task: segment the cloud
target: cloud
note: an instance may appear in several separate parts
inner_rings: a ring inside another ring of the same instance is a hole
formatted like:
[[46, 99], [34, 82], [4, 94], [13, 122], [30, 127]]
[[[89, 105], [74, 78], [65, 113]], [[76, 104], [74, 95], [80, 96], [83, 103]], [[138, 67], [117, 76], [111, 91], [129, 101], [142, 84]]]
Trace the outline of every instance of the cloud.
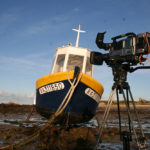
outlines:
[[0, 56], [0, 67], [2, 70], [6, 70], [16, 72], [21, 72], [27, 74], [36, 73], [38, 69], [38, 72], [43, 71], [47, 72], [47, 70], [50, 70], [50, 67], [52, 63], [52, 62], [53, 61], [46, 58], [46, 59], [44, 58], [50, 55], [47, 53], [40, 53], [38, 54], [32, 54], [27, 56], [19, 57], [12, 57], [4, 56]]
[[0, 16], [0, 24], [5, 25], [7, 25], [11, 23], [16, 21], [17, 19], [17, 15], [15, 14], [10, 13], [6, 12], [4, 13]]
[[59, 15], [58, 15], [50, 17], [47, 18], [39, 21], [40, 22], [33, 23], [26, 27], [22, 33], [24, 35], [35, 35], [39, 34], [48, 33], [50, 32], [51, 34], [55, 32], [56, 34], [56, 32], [60, 32], [61, 29], [68, 24], [69, 24], [69, 21], [70, 15], [66, 14], [61, 14]]
[[[4, 13], [0, 15], [0, 33], [3, 33], [7, 31], [8, 30], [12, 30], [14, 27], [14, 33], [15, 35], [24, 36], [28, 36], [42, 34], [50, 33], [50, 34], [58, 32], [59, 33], [61, 32], [63, 27], [68, 25], [72, 19], [72, 15], [80, 10], [77, 7], [72, 10], [69, 10], [65, 12], [57, 14], [58, 15], [51, 15], [47, 17], [45, 16], [43, 19], [35, 20], [28, 22], [24, 22], [24, 20], [22, 19], [24, 16], [23, 11], [22, 9], [5, 11]], [[13, 27], [13, 23], [19, 23], [20, 27], [16, 30], [15, 26], [19, 24], [14, 24], [14, 26]], [[11, 25], [11, 29], [10, 27]]]
[[77, 8], [77, 7], [72, 10], [75, 12], [79, 12], [80, 11], [79, 8]]
[[28, 65], [32, 66], [35, 65], [31, 60], [25, 60], [24, 58], [20, 58], [8, 57], [4, 56], [3, 58], [2, 56], [0, 62], [6, 64], [7, 62], [10, 66], [10, 64], [15, 64]]
[[[0, 34], [2, 34], [8, 30], [12, 30], [13, 29], [15, 30], [15, 34], [26, 36], [41, 34], [46, 33], [49, 31], [51, 31], [52, 32], [60, 29], [63, 23], [66, 23], [66, 20], [68, 20], [68, 15], [66, 15], [62, 14], [45, 18], [42, 20], [41, 18], [39, 21], [35, 21], [28, 23], [30, 22], [24, 22], [24, 20], [22, 20], [23, 16], [22, 10], [20, 9], [12, 10], [14, 9], [3, 12], [0, 16]], [[15, 26], [17, 22], [20, 23], [21, 21], [22, 25], [18, 27], [20, 28], [16, 30]]]
[[0, 15], [0, 34], [3, 34], [4, 33], [12, 28], [14, 23], [16, 23], [16, 22], [18, 18], [18, 14], [15, 12], [16, 13], [10, 12], [4, 12], [4, 13]]
[[33, 35], [37, 34], [44, 33], [47, 31], [48, 31], [49, 27], [47, 22], [41, 22], [39, 23], [30, 25], [29, 28], [28, 26], [26, 30], [25, 28], [24, 34], [27, 35]]
[[0, 90], [0, 103], [5, 103], [12, 102], [22, 104], [33, 104], [34, 99], [35, 95], [35, 93], [21, 94], [15, 94], [13, 93]]

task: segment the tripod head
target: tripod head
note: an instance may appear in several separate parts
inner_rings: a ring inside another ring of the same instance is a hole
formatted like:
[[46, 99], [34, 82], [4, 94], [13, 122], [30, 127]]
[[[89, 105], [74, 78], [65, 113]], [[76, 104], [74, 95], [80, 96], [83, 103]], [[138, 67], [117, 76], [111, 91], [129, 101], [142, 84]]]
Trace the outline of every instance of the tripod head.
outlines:
[[112, 68], [112, 72], [114, 77], [114, 81], [117, 82], [121, 83], [126, 81], [127, 79], [127, 73], [130, 72], [128, 73], [133, 73], [135, 71], [139, 69], [150, 69], [150, 66], [144, 66], [136, 67], [132, 67], [128, 64], [121, 64], [115, 63], [117, 64], [108, 65]]

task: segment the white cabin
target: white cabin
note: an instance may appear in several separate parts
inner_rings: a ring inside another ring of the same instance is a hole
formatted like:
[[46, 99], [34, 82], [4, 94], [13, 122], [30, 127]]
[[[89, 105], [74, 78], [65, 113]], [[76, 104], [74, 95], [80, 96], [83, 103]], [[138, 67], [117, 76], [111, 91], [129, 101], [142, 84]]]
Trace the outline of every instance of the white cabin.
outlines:
[[81, 72], [90, 76], [93, 77], [93, 67], [90, 63], [90, 50], [86, 49], [87, 48], [74, 47], [69, 44], [68, 46], [62, 47], [57, 49], [55, 54], [55, 58], [51, 73], [62, 72], [64, 72], [74, 70], [75, 66], [79, 66]]
[[60, 48], [57, 49], [55, 54], [55, 58], [51, 73], [62, 72], [64, 72], [74, 70], [75, 66], [76, 66], [80, 67], [80, 71], [85, 74], [89, 75], [89, 76], [93, 77], [93, 67], [90, 63], [90, 50], [86, 48], [82, 48], [78, 47], [79, 43], [79, 39], [80, 33], [84, 33], [86, 31], [80, 30], [81, 23], [80, 25], [79, 23], [79, 28], [77, 29], [72, 29], [77, 32], [77, 35], [76, 44], [74, 48], [71, 44], [68, 44], [68, 46], [64, 46]]

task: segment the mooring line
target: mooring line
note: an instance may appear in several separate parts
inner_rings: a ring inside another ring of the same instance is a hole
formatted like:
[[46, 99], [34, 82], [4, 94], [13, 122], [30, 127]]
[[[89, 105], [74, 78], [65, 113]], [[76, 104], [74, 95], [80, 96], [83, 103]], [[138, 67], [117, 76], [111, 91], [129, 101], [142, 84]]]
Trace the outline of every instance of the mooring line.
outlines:
[[71, 80], [69, 78], [68, 71], [67, 73], [68, 81], [71, 85], [71, 86], [62, 102], [56, 112], [52, 116], [49, 120], [44, 126], [40, 127], [40, 129], [30, 136], [21, 141], [17, 143], [11, 144], [6, 146], [0, 147], [0, 150], [10, 149], [12, 150], [16, 148], [20, 147], [29, 143], [34, 140], [38, 137], [39, 137], [40, 133], [46, 129], [55, 119], [55, 118], [59, 116], [67, 106], [69, 102], [70, 101], [73, 94], [76, 88], [79, 83], [80, 79], [81, 81], [82, 74], [81, 72], [79, 78], [77, 75], [74, 79], [72, 83]]

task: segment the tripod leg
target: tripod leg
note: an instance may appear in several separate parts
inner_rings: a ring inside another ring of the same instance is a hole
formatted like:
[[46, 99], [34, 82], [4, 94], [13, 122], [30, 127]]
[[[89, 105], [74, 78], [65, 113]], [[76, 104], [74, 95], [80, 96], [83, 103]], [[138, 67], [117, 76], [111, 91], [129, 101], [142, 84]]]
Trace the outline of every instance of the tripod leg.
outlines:
[[121, 85], [120, 87], [122, 95], [123, 95], [124, 100], [126, 107], [126, 108], [128, 115], [128, 130], [126, 131], [122, 131], [120, 137], [121, 135], [121, 139], [123, 142], [123, 150], [130, 150], [130, 142], [132, 139], [131, 126], [131, 124], [134, 131], [135, 135], [136, 134], [135, 130], [133, 126], [133, 122], [131, 117], [129, 103], [129, 98], [127, 88], [126, 91], [126, 96], [124, 92], [124, 87]]
[[123, 88], [121, 85], [121, 89], [123, 96], [126, 106], [127, 112], [128, 112], [128, 116], [130, 120], [132, 127], [133, 132], [135, 136], [136, 142], [139, 149], [140, 150], [140, 146], [141, 147], [138, 139], [136, 131], [134, 127], [133, 121], [131, 117], [129, 106], [128, 107], [127, 100], [125, 94], [123, 90]]
[[129, 93], [132, 101], [133, 109], [134, 107], [134, 112], [135, 112], [138, 123], [142, 136], [142, 139], [141, 140], [143, 141], [141, 146], [141, 142], [139, 146], [142, 147], [142, 146], [145, 147], [147, 146], [147, 144], [144, 133], [142, 127], [138, 114], [137, 110], [136, 109], [135, 103], [130, 89], [129, 87]]
[[144, 132], [143, 132], [142, 128], [138, 114], [137, 110], [136, 109], [135, 103], [131, 92], [129, 88], [129, 91], [132, 102], [135, 114], [136, 114], [136, 117], [138, 121], [139, 125], [141, 131], [143, 136], [144, 136]]
[[99, 142], [101, 139], [102, 133], [104, 126], [109, 114], [110, 109], [112, 104], [113, 98], [116, 92], [116, 88], [112, 90], [110, 94], [106, 108], [104, 113], [101, 125], [99, 129], [99, 132], [98, 136], [99, 134], [98, 138], [95, 148], [95, 150], [97, 149]]
[[[129, 98], [129, 93], [127, 88], [126, 91], [127, 104], [129, 109], [129, 113], [130, 111]], [[131, 123], [130, 116], [128, 114], [128, 119], [129, 131], [131, 134]]]
[[106, 121], [111, 107], [114, 95], [115, 95], [116, 89], [112, 90], [110, 95], [109, 98], [106, 108], [104, 114], [103, 119], [103, 123], [107, 122]]
[[[122, 127], [121, 126], [121, 120], [120, 109], [119, 96], [118, 90], [120, 89], [117, 89], [116, 91], [117, 101], [118, 111], [119, 125], [119, 131], [121, 136]], [[121, 140], [121, 137], [120, 138]]]

